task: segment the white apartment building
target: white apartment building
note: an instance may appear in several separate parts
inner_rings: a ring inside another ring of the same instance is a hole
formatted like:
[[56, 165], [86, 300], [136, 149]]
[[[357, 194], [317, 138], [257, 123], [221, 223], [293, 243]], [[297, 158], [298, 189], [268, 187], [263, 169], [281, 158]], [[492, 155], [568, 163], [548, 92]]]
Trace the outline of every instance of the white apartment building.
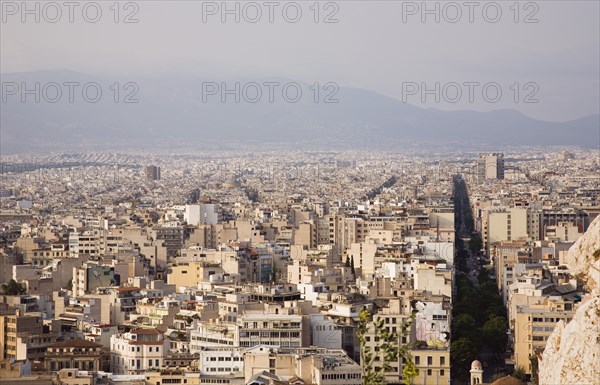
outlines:
[[340, 327], [332, 320], [326, 317], [322, 314], [311, 314], [310, 318], [311, 330], [311, 346], [316, 346], [329, 349], [342, 349], [342, 343], [343, 333]]
[[261, 312], [249, 312], [238, 317], [237, 322], [239, 333], [239, 343], [241, 347], [252, 347], [258, 345], [262, 345], [285, 348], [292, 347], [301, 347], [303, 338], [302, 316], [297, 314], [269, 314]]
[[76, 231], [69, 234], [69, 256], [75, 258], [84, 255], [92, 256], [101, 254], [103, 247], [103, 239], [99, 230], [84, 230], [80, 231]]
[[235, 323], [213, 322], [213, 320], [209, 320], [209, 322], [200, 322], [196, 329], [190, 331], [190, 353], [196, 353], [201, 351], [206, 347], [210, 348], [229, 347], [231, 348], [240, 346], [239, 341], [239, 336], [238, 327]]
[[163, 334], [159, 331], [155, 329], [137, 329], [130, 332], [112, 336], [110, 341], [111, 349], [111, 359], [110, 363], [111, 371], [115, 374], [140, 374], [148, 370], [159, 368], [163, 365], [163, 361], [169, 348], [169, 341], [165, 340]]
[[199, 369], [201, 377], [202, 376], [229, 375], [237, 377], [243, 377], [244, 363], [244, 355], [245, 349], [237, 348], [206, 348], [206, 349], [199, 351]]

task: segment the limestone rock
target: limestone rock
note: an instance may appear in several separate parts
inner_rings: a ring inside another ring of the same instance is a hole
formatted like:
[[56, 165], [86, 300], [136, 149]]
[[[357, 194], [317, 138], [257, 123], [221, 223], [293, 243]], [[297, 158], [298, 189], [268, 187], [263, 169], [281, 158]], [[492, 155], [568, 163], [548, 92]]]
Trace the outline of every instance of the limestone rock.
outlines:
[[586, 232], [568, 251], [565, 261], [571, 270], [572, 274], [579, 276], [586, 282], [587, 289], [594, 295], [600, 295], [600, 216], [597, 216]]
[[600, 216], [595, 219], [586, 232], [569, 250], [566, 261], [573, 274], [578, 276], [585, 281], [588, 289], [592, 293], [592, 298], [580, 306], [571, 322], [565, 325], [562, 321], [558, 323], [548, 340], [539, 365], [539, 385], [600, 385], [600, 250]]
[[547, 342], [540, 365], [540, 385], [595, 385], [600, 384], [600, 297], [594, 297], [579, 308], [572, 321], [566, 325], [560, 320]]

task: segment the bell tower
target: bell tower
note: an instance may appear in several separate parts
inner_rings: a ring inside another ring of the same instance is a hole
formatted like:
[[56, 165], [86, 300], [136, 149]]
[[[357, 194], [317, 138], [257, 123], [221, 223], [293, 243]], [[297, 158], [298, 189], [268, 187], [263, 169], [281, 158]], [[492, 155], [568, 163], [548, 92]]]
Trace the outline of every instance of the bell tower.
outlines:
[[474, 360], [471, 365], [470, 376], [470, 385], [477, 385], [482, 383], [482, 381], [483, 371], [481, 362], [477, 360]]

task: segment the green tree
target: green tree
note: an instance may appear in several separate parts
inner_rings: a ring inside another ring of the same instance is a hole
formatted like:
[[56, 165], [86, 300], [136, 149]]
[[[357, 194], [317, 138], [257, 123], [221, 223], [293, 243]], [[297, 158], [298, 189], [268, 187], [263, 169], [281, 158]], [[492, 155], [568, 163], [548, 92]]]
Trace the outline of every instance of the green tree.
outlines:
[[271, 278], [272, 283], [276, 283], [277, 279], [278, 271], [277, 267], [274, 261], [273, 260], [272, 269], [272, 280]]
[[483, 329], [483, 335], [489, 347], [493, 349], [497, 354], [504, 353], [508, 339], [507, 332], [507, 323], [505, 317], [498, 316], [489, 320], [484, 324]]
[[491, 280], [490, 276], [490, 272], [485, 268], [481, 268], [479, 271], [478, 275], [477, 277], [480, 284], [482, 284]]
[[26, 290], [24, 286], [17, 282], [13, 279], [11, 279], [8, 284], [2, 284], [1, 286], [2, 290], [5, 295], [19, 295], [26, 294]]
[[474, 343], [468, 339], [463, 338], [452, 341], [450, 352], [452, 369], [457, 379], [462, 379], [466, 378], [468, 371], [473, 360], [477, 358], [478, 349]]
[[[385, 374], [393, 371], [392, 362], [397, 362], [400, 358], [403, 362], [403, 377], [406, 385], [410, 385], [412, 381], [418, 374], [418, 370], [415, 365], [412, 358], [409, 345], [399, 344], [401, 336], [406, 334], [408, 328], [412, 322], [414, 315], [402, 324], [400, 336], [394, 332], [388, 332], [383, 319], [378, 317], [374, 318], [370, 312], [365, 308], [360, 314], [357, 330], [357, 335], [360, 347], [360, 363], [362, 370], [362, 385], [386, 385]], [[372, 333], [376, 343], [374, 349], [367, 345], [367, 335]]]
[[483, 244], [481, 236], [478, 232], [477, 234], [472, 236], [469, 241], [469, 248], [472, 254], [474, 255], [478, 255], [483, 247]]
[[453, 329], [452, 339], [466, 338], [475, 343], [478, 339], [478, 332], [476, 322], [474, 318], [469, 314], [461, 314], [454, 319], [452, 323]]
[[352, 275], [355, 276], [356, 274], [354, 262], [354, 258], [352, 255], [350, 263], [351, 271]]
[[519, 365], [514, 370], [512, 376], [522, 381], [526, 381], [526, 374], [525, 369], [523, 366]]
[[539, 364], [537, 355], [534, 355], [529, 357], [531, 364], [531, 382], [536, 385], [539, 383]]
[[350, 263], [350, 258], [347, 254], [345, 262], [345, 267], [349, 267], [351, 266]]
[[502, 317], [506, 318], [506, 309], [495, 283], [491, 281], [488, 281], [481, 284], [476, 291], [476, 296], [474, 300], [476, 303], [476, 314], [475, 318], [479, 321], [478, 324], [482, 325], [489, 320], [496, 317]]

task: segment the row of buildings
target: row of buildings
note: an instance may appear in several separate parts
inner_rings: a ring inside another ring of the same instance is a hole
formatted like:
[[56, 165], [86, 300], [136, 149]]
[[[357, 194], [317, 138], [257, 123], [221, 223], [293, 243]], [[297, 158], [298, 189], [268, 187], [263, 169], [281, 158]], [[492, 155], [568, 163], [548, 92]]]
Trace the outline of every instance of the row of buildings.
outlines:
[[[470, 179], [469, 192], [475, 231], [481, 234], [484, 255], [488, 257], [493, 267], [498, 288], [506, 305], [509, 323], [510, 363], [524, 369], [526, 373], [535, 376], [547, 340], [559, 321], [570, 322], [578, 307], [590, 298], [581, 279], [571, 273], [565, 260], [569, 248], [581, 237], [600, 212], [600, 193], [597, 176], [598, 160], [597, 155], [589, 157], [577, 156], [570, 151], [543, 156], [543, 162], [533, 155], [529, 160], [521, 158], [519, 163], [530, 166], [523, 166], [515, 173], [520, 177], [482, 178], [480, 173]], [[504, 158], [503, 154], [481, 155], [477, 165], [496, 159], [499, 169]]]
[[[362, 312], [369, 312], [374, 320], [381, 320], [398, 344], [410, 346], [408, 357], [397, 356], [384, 376], [387, 383], [403, 383], [405, 359], [412, 360], [420, 372], [414, 384], [448, 384], [450, 380], [450, 340], [454, 255], [454, 216], [452, 198], [452, 172], [439, 170], [439, 164], [427, 165], [387, 155], [359, 162], [351, 157], [323, 155], [315, 163], [301, 164], [289, 158], [282, 171], [258, 165], [252, 157], [245, 158], [243, 166], [191, 160], [175, 172], [167, 159], [150, 168], [131, 164], [100, 167], [107, 157], [78, 157], [82, 171], [58, 176], [57, 168], [9, 174], [12, 195], [3, 200], [0, 273], [4, 282], [13, 279], [25, 292], [0, 295], [0, 358], [23, 380], [48, 380], [68, 384], [134, 383], [149, 384], [362, 384], [363, 370], [360, 365], [360, 348], [378, 352], [382, 343], [370, 320], [364, 346], [359, 343], [357, 332]], [[63, 195], [62, 201], [43, 193], [45, 187]], [[24, 199], [33, 203], [29, 208], [9, 206]], [[383, 356], [374, 359], [375, 370], [383, 370]], [[430, 167], [438, 170], [436, 178], [427, 176]]]
[[[293, 153], [284, 154], [214, 154], [211, 159], [202, 155], [148, 156], [88, 154], [70, 155], [67, 167], [62, 156], [43, 158], [33, 170], [19, 169], [4, 175], [7, 189], [1, 200], [0, 279], [7, 284], [0, 298], [0, 380], [86, 384], [357, 384], [362, 383], [361, 348], [380, 353], [381, 340], [372, 323], [378, 320], [399, 345], [409, 346], [408, 356], [395, 358], [384, 375], [386, 383], [403, 383], [406, 359], [412, 360], [419, 372], [413, 384], [449, 384], [451, 379], [450, 351], [455, 253], [455, 223], [453, 207], [453, 174], [463, 174], [469, 185], [474, 227], [482, 232], [483, 250], [494, 262], [497, 282], [509, 310], [515, 362], [524, 366], [541, 346], [547, 328], [586, 299], [579, 281], [566, 272], [560, 258], [597, 213], [599, 185], [590, 176], [599, 164], [584, 162], [579, 153], [556, 172], [564, 154], [473, 155], [439, 155], [445, 161], [431, 160], [431, 154]], [[356, 334], [365, 310], [372, 316], [362, 346]], [[149, 177], [145, 164], [160, 166], [160, 177]], [[481, 178], [481, 159], [496, 168]], [[374, 370], [383, 370], [383, 356], [375, 353]], [[523, 336], [527, 329], [539, 334]], [[532, 315], [555, 311], [552, 316]]]

